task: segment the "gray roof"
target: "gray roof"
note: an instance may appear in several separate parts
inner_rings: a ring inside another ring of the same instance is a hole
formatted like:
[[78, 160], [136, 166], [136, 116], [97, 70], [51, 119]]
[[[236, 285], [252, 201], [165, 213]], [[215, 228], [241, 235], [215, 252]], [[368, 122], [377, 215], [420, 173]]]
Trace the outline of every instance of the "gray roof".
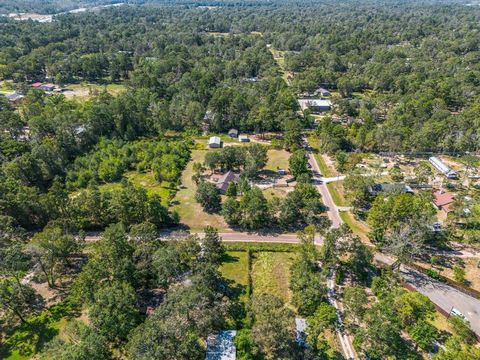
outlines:
[[222, 192], [226, 192], [230, 183], [238, 181], [240, 175], [235, 173], [234, 172], [230, 170], [231, 171], [226, 172], [218, 181], [216, 184], [217, 188]]
[[15, 93], [6, 94], [5, 97], [10, 101], [16, 101], [22, 99], [24, 96], [21, 94], [15, 92]]

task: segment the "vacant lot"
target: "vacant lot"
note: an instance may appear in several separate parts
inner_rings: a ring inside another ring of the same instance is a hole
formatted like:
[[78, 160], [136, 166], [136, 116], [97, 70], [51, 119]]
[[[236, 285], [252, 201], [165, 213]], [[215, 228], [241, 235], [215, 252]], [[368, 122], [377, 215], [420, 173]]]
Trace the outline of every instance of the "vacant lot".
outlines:
[[174, 199], [174, 210], [176, 210], [180, 216], [180, 222], [195, 231], [201, 230], [209, 225], [214, 227], [222, 231], [231, 231], [221, 215], [217, 214], [207, 214], [195, 200], [196, 184], [192, 181], [193, 169], [193, 164], [196, 162], [203, 162], [206, 154], [207, 150], [193, 150], [191, 155], [192, 159], [191, 160], [182, 174], [181, 182], [181, 186]]
[[270, 149], [272, 150], [268, 150], [267, 154], [268, 156], [268, 160], [265, 168], [272, 171], [276, 171], [280, 169], [288, 170], [289, 166], [289, 158], [291, 154], [288, 151], [284, 150], [280, 150]]
[[77, 97], [80, 98], [84, 98], [92, 96], [102, 92], [106, 91], [112, 95], [117, 95], [122, 92], [126, 91], [126, 87], [122, 84], [112, 84], [104, 85], [88, 83], [84, 83], [80, 84], [76, 84], [66, 85], [65, 88], [68, 89], [62, 93], [68, 98], [73, 98]]
[[[147, 192], [150, 196], [155, 194], [160, 196], [162, 200], [162, 204], [166, 206], [168, 205], [168, 201], [170, 194], [175, 193], [176, 189], [168, 182], [158, 183], [155, 178], [153, 172], [144, 173], [140, 173], [133, 171], [125, 173], [125, 176], [131, 183], [137, 187], [141, 187], [145, 188]], [[110, 191], [121, 187], [121, 182], [116, 182], [114, 183], [109, 183], [98, 186], [101, 191]]]
[[289, 287], [290, 275], [289, 269], [294, 257], [293, 253], [273, 252], [259, 252], [254, 254], [254, 258], [252, 266], [253, 292], [255, 294], [260, 294], [264, 293], [271, 294], [278, 296], [286, 302], [290, 302], [291, 295]]

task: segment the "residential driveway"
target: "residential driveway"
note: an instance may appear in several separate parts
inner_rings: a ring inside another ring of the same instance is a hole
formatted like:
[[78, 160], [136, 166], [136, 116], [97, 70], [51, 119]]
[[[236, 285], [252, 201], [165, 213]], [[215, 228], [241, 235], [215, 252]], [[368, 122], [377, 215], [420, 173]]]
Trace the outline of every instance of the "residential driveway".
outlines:
[[434, 303], [443, 310], [448, 313], [454, 308], [458, 309], [466, 318], [469, 321], [473, 331], [480, 337], [480, 300], [477, 299], [441, 282], [435, 280], [420, 272], [402, 265], [401, 271], [404, 281], [413, 287], [419, 292], [427, 296]]

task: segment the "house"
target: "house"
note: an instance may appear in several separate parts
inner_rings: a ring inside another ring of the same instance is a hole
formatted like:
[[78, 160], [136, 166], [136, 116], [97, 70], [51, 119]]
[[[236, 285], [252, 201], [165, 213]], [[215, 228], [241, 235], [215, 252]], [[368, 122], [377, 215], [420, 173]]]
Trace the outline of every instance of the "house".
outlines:
[[221, 137], [215, 136], [211, 136], [209, 140], [208, 145], [209, 148], [221, 148], [222, 146], [222, 142], [220, 138]]
[[398, 183], [390, 184], [392, 183], [382, 183], [380, 184], [376, 184], [370, 187], [369, 190], [370, 193], [375, 195], [381, 192], [394, 193], [392, 192], [399, 193], [397, 192], [403, 193], [407, 193], [414, 194], [413, 190], [409, 185]]
[[320, 96], [325, 97], [331, 96], [331, 94], [327, 89], [320, 87], [314, 92], [315, 97], [316, 96]]
[[455, 196], [453, 193], [441, 191], [438, 191], [434, 192], [434, 198], [433, 202], [437, 209], [444, 212], [447, 215], [450, 210], [450, 205], [454, 202], [455, 198]]
[[240, 135], [238, 138], [239, 141], [242, 142], [250, 142], [250, 138], [249, 140], [248, 136], [244, 135]]
[[233, 138], [237, 138], [238, 136], [238, 131], [237, 129], [233, 129], [233, 128], [229, 130], [228, 133], [229, 137]]
[[46, 85], [41, 85], [39, 88], [40, 90], [45, 91], [51, 92], [52, 91], [55, 89], [55, 85], [51, 84], [44, 84]]
[[14, 92], [15, 93], [7, 94], [4, 96], [11, 102], [15, 104], [19, 102], [20, 100], [24, 98], [24, 95]]
[[36, 82], [31, 85], [33, 88], [40, 88], [43, 84], [40, 82]]
[[298, 100], [301, 110], [304, 111], [308, 109], [315, 113], [332, 110], [331, 109], [332, 104], [330, 100], [320, 99], [299, 99], [301, 100]]
[[216, 183], [216, 187], [218, 188], [220, 192], [224, 194], [227, 190], [230, 183], [234, 182], [234, 183], [238, 182], [240, 175], [230, 170], [220, 177]]
[[437, 157], [431, 157], [430, 156], [429, 161], [438, 171], [442, 173], [449, 179], [456, 179], [458, 178], [458, 174], [442, 161], [442, 160]]
[[221, 331], [216, 334], [208, 336], [207, 341], [207, 347], [205, 359], [208, 360], [236, 360], [236, 349], [234, 341], [236, 334], [236, 330], [228, 330], [226, 331]]

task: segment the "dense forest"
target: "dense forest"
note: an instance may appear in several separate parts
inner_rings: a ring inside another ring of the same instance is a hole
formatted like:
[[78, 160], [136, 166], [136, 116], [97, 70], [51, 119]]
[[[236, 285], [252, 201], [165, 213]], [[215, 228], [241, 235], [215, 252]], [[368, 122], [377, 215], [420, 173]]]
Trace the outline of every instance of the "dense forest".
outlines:
[[[320, 152], [333, 157], [343, 173], [354, 169], [364, 153], [472, 153], [480, 151], [480, 6], [466, 2], [394, 0], [374, 1], [247, 1], [137, 0], [92, 11], [64, 13], [78, 8], [115, 4], [121, 1], [2, 0], [0, 13], [25, 12], [56, 15], [51, 22], [23, 21], [0, 15], [0, 93], [20, 95], [18, 103], [0, 95], [0, 358], [81, 359], [204, 359], [206, 337], [220, 329], [239, 329], [235, 342], [240, 360], [293, 359], [342, 359], [331, 337], [339, 323], [327, 284], [347, 283], [344, 297], [346, 328], [352, 334], [356, 351], [366, 358], [419, 359], [435, 349], [435, 360], [479, 359], [475, 336], [465, 321], [452, 317], [448, 336], [433, 325], [437, 310], [426, 296], [405, 291], [395, 269], [380, 270], [372, 259], [378, 248], [396, 256], [400, 264], [425, 255], [427, 247], [443, 246], [447, 236], [432, 234], [431, 224], [435, 221], [431, 195], [372, 194], [373, 179], [351, 171], [343, 182], [351, 204], [344, 206], [369, 226], [368, 247], [345, 226], [332, 230], [304, 142], [306, 133], [315, 141]], [[179, 204], [175, 193], [185, 189], [209, 216], [217, 215], [233, 230], [298, 232], [299, 244], [224, 245], [218, 230], [208, 225], [188, 235], [177, 211], [180, 205], [194, 210], [194, 203]], [[291, 267], [281, 276], [289, 282], [278, 294], [257, 293], [252, 287], [255, 262], [260, 262], [262, 251], [282, 259]], [[284, 197], [271, 196], [249, 183], [263, 172], [280, 173], [280, 165], [265, 169], [271, 149], [287, 156], [288, 171], [296, 183]], [[314, 93], [321, 87], [331, 91], [332, 111], [320, 116], [301, 110], [297, 98]], [[205, 150], [209, 134], [224, 134], [233, 128], [252, 137], [256, 143]], [[216, 184], [204, 180], [208, 175], [228, 171], [243, 173], [221, 196]], [[225, 276], [225, 266], [238, 260], [243, 259], [247, 275], [241, 286]], [[305, 346], [298, 346], [293, 328], [295, 316], [305, 317], [310, 324]], [[191, 162], [193, 189], [187, 189], [181, 178]], [[36, 83], [51, 83], [60, 91], [43, 91]], [[64, 90], [84, 92], [78, 97], [66, 97]], [[430, 177], [418, 166], [418, 177]], [[316, 247], [318, 232], [324, 245]]]

